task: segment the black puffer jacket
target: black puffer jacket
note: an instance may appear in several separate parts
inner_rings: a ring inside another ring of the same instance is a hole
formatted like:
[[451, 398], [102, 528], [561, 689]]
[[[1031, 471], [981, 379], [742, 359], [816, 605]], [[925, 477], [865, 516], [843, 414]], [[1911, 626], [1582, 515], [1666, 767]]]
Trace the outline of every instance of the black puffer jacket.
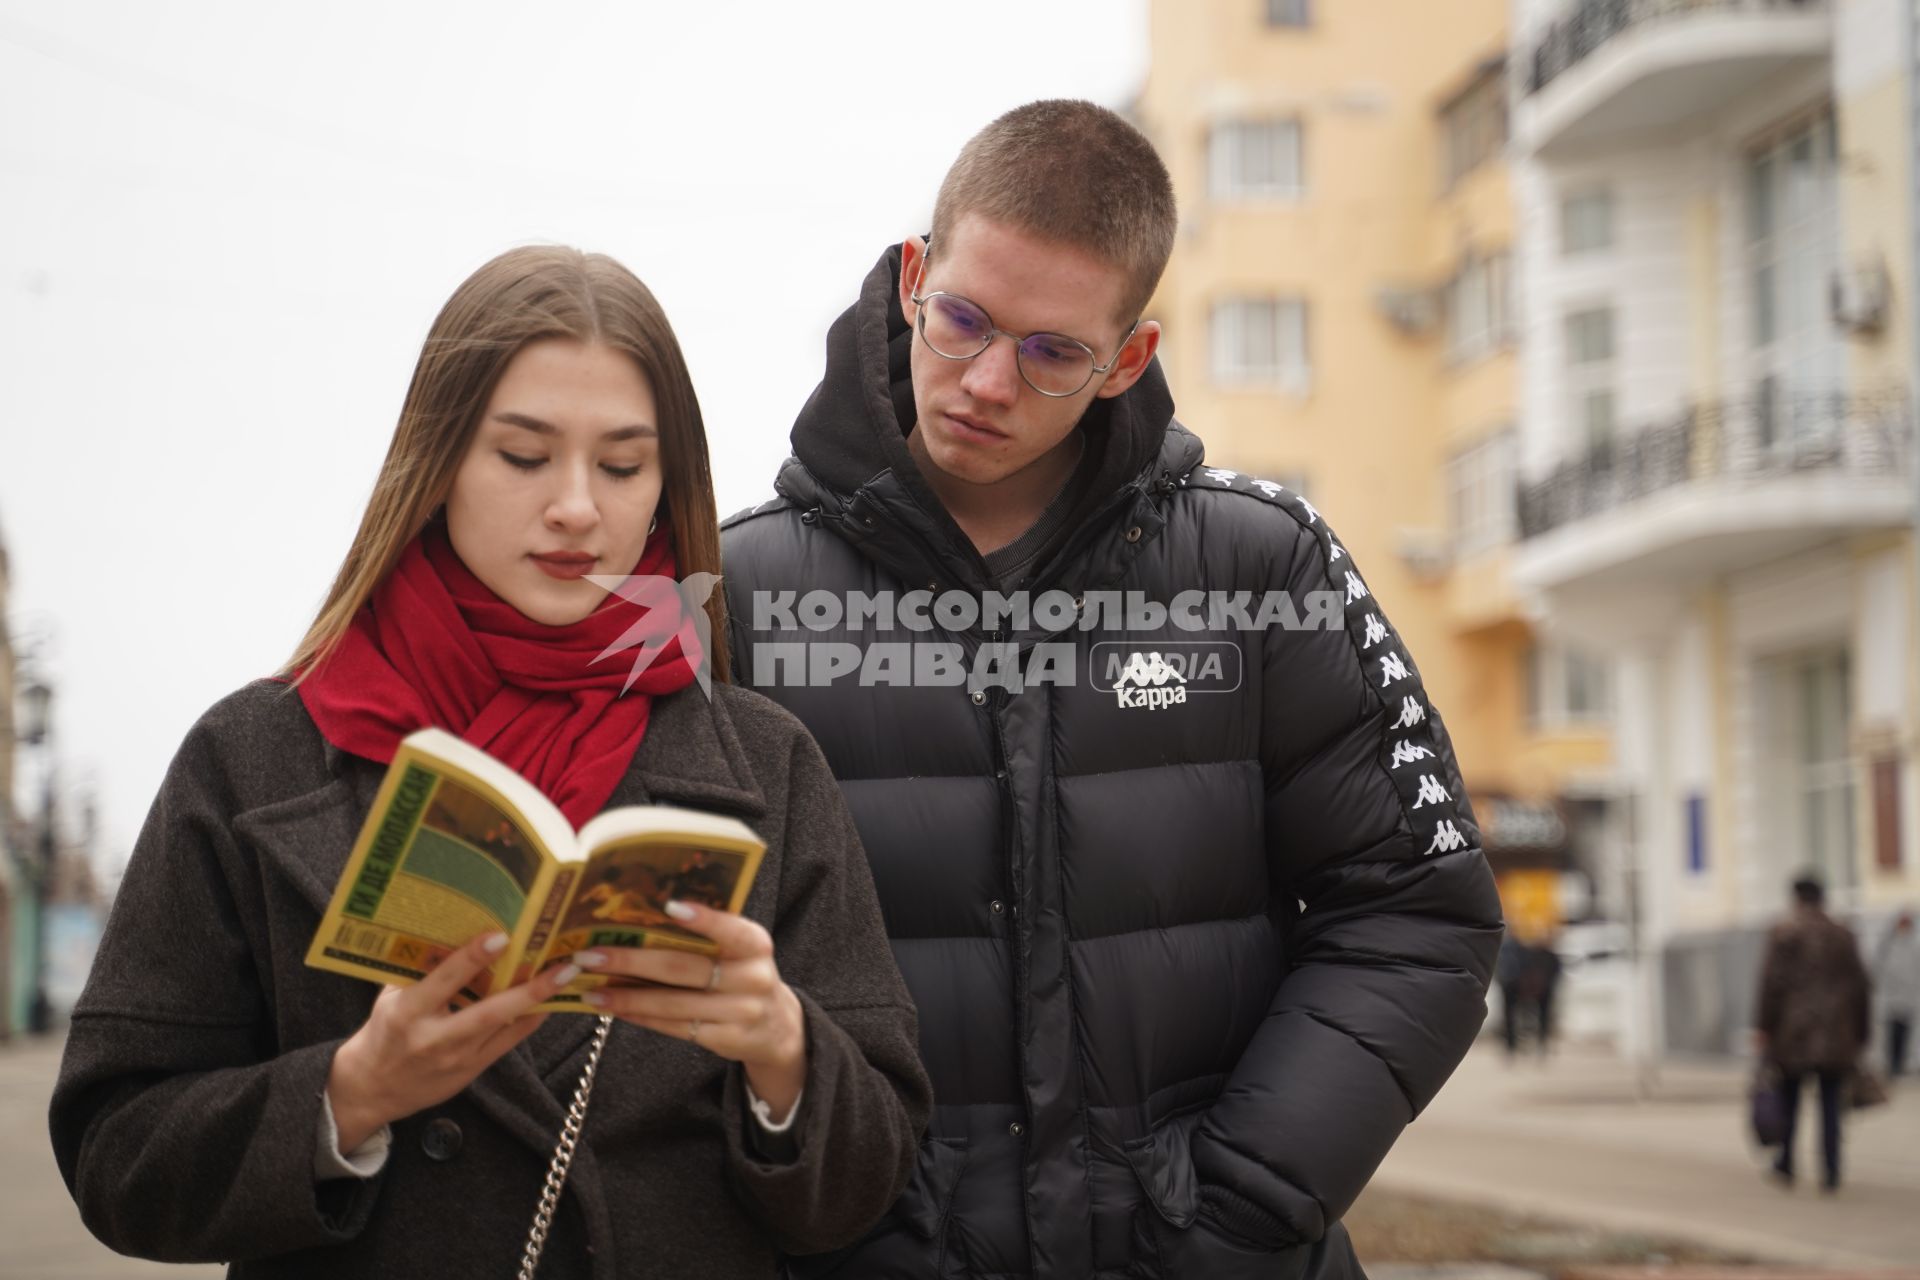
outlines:
[[[794, 683], [786, 645], [956, 644], [970, 655], [995, 636], [971, 630], [888, 631], [800, 610], [789, 625], [780, 592], [985, 591], [987, 568], [926, 487], [905, 449], [902, 424], [913, 422], [896, 250], [884, 257], [830, 333], [826, 377], [799, 417], [777, 499], [727, 521], [724, 550], [738, 674], [797, 713], [820, 742], [846, 794], [874, 870], [895, 955], [919, 1007], [922, 1054], [935, 1084], [936, 1112], [915, 1179], [888, 1219], [850, 1255], [793, 1262], [802, 1276], [1357, 1277], [1339, 1220], [1400, 1133], [1444, 1082], [1476, 1033], [1499, 930], [1499, 908], [1450, 746], [1401, 645], [1317, 511], [1280, 487], [1202, 465], [1201, 443], [1177, 424], [1158, 368], [1084, 420], [1097, 478], [1065, 544], [1027, 583], [1083, 602], [1053, 635], [1037, 624], [1000, 640], [1070, 646], [1077, 678], [1010, 689], [896, 684], [873, 666], [821, 686]], [[1107, 591], [1138, 591], [1163, 604], [1189, 591], [1287, 592], [1303, 616], [1314, 592], [1337, 592], [1317, 628], [1120, 630], [1076, 627]]]

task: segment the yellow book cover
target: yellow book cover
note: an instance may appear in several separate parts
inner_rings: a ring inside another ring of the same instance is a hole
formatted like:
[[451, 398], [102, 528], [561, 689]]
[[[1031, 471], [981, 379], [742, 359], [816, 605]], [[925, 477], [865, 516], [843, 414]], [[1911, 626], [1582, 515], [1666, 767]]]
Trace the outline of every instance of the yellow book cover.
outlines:
[[[577, 951], [600, 947], [672, 947], [712, 954], [715, 945], [666, 916], [665, 902], [677, 898], [736, 913], [743, 907], [765, 847], [747, 825], [733, 818], [670, 806], [630, 806], [603, 812], [575, 832], [560, 811], [531, 782], [480, 749], [440, 729], [423, 729], [402, 740], [306, 956], [311, 967], [390, 984], [417, 982], [444, 957], [482, 932], [505, 931], [511, 940], [498, 961], [462, 992], [469, 1002], [523, 980]], [[593, 1012], [581, 995], [614, 979], [586, 973], [538, 1008], [547, 1011]]]

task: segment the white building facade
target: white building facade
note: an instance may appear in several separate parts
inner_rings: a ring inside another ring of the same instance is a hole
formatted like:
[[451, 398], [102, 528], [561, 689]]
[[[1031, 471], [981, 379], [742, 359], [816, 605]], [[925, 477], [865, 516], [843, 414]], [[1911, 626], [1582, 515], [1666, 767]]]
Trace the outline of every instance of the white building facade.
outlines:
[[1914, 555], [1912, 0], [1515, 0], [1511, 64], [1521, 323], [1520, 542], [1513, 569], [1553, 637], [1610, 662], [1617, 765], [1604, 780], [1610, 836], [1601, 894], [1635, 921], [1646, 963], [1639, 1023], [1645, 1047], [1670, 1052], [1734, 1053], [1744, 1045], [1760, 936], [1800, 871], [1823, 876], [1835, 908], [1873, 938], [1894, 906], [1920, 901], [1915, 750], [1920, 710]]

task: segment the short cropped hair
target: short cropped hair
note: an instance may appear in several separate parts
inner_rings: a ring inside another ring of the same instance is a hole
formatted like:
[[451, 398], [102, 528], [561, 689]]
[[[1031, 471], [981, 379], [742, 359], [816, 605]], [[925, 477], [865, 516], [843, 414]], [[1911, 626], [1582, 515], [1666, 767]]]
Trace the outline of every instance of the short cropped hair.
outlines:
[[1825, 898], [1824, 886], [1820, 879], [1810, 874], [1806, 874], [1795, 879], [1792, 886], [1793, 895], [1798, 902], [1811, 907], [1819, 907], [1823, 905]]
[[1121, 268], [1127, 275], [1121, 322], [1137, 319], [1147, 305], [1170, 257], [1178, 223], [1172, 184], [1164, 163], [1141, 132], [1114, 111], [1083, 100], [1035, 101], [1009, 111], [985, 127], [967, 143], [941, 183], [933, 214], [934, 249], [967, 214], [979, 214], [1045, 239], [1072, 246]]

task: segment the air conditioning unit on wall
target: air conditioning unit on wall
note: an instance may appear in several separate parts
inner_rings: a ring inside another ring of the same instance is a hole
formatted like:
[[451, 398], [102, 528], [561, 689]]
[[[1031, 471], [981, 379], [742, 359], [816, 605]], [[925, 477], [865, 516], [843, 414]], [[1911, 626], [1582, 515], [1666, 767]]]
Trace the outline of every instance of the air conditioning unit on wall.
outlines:
[[1875, 336], [1884, 330], [1890, 307], [1891, 283], [1884, 261], [1877, 261], [1836, 270], [1830, 280], [1830, 312], [1834, 324], [1847, 333], [1858, 336]]
[[1454, 563], [1452, 538], [1442, 529], [1403, 527], [1395, 528], [1396, 550], [1412, 576], [1418, 581], [1431, 582], [1445, 576]]
[[1413, 286], [1384, 286], [1375, 290], [1374, 299], [1375, 308], [1394, 328], [1410, 336], [1426, 336], [1437, 330], [1440, 320], [1439, 295], [1435, 289]]

